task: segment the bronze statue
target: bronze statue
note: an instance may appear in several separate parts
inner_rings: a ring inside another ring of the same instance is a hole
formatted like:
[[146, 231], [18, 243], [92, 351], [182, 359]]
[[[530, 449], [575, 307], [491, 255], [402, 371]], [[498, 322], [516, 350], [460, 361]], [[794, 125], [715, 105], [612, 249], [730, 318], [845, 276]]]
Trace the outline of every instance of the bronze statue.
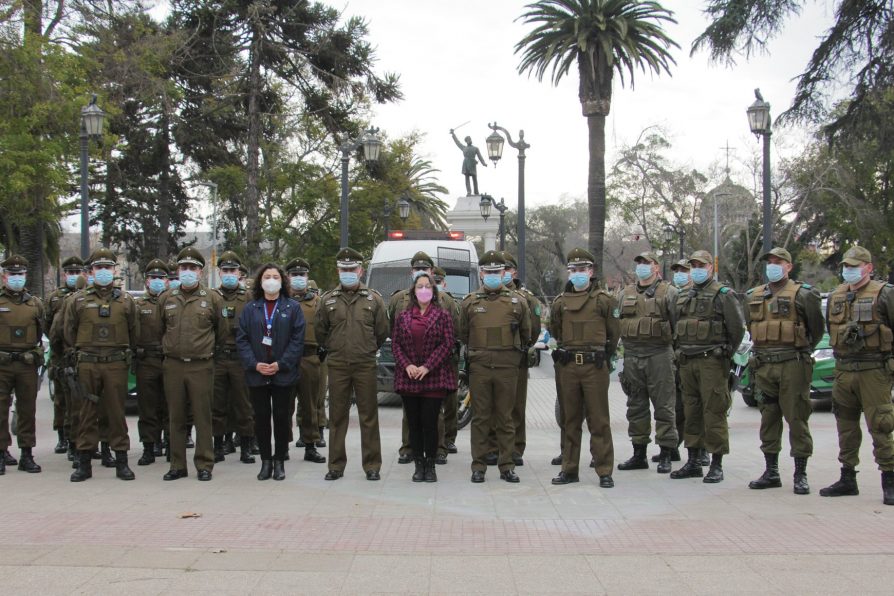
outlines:
[[460, 143], [454, 132], [451, 128], [450, 133], [454, 141], [463, 153], [464, 156], [462, 168], [462, 173], [465, 177], [465, 183], [467, 192], [467, 196], [478, 195], [479, 193], [477, 181], [477, 167], [476, 158], [485, 168], [487, 165], [481, 154], [479, 149], [472, 144], [472, 140], [470, 136], [466, 136], [464, 140], [466, 144], [465, 146]]

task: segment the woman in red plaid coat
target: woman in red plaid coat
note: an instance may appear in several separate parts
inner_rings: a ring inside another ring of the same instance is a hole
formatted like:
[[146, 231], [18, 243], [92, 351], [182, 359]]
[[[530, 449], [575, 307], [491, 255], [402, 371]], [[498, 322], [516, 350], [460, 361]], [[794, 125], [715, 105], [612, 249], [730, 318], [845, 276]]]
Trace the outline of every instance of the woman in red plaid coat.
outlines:
[[436, 482], [435, 459], [437, 454], [438, 436], [437, 422], [443, 399], [458, 386], [449, 358], [454, 345], [455, 334], [451, 314], [439, 306], [437, 285], [429, 274], [424, 273], [418, 276], [410, 290], [410, 305], [396, 316], [392, 336], [392, 348], [396, 364], [394, 386], [397, 393], [401, 395], [408, 421], [410, 443], [415, 459], [415, 470], [412, 478], [414, 482]]

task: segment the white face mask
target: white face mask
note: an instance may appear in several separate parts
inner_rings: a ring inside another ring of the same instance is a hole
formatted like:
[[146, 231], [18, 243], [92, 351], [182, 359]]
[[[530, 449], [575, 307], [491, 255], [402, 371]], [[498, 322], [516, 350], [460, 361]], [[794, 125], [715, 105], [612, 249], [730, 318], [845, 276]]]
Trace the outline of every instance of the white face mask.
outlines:
[[262, 280], [261, 286], [265, 293], [270, 294], [275, 294], [280, 292], [281, 288], [281, 281], [276, 279], [269, 278]]

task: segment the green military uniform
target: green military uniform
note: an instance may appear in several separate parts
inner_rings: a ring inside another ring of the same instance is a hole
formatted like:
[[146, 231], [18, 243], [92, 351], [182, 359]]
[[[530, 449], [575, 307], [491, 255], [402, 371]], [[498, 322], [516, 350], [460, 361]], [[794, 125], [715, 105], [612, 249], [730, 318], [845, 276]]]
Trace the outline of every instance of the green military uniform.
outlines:
[[862, 411], [873, 443], [873, 454], [882, 476], [882, 483], [885, 505], [894, 505], [894, 406], [891, 402], [892, 377], [894, 370], [894, 286], [868, 278], [865, 267], [872, 262], [871, 253], [858, 245], [845, 252], [843, 263], [846, 267], [862, 267], [862, 278], [854, 283], [855, 287], [847, 283], [840, 285], [827, 299], [826, 321], [836, 361], [835, 379], [833, 386], [833, 408], [837, 425], [842, 479], [819, 492], [823, 496], [858, 495], [856, 474], [861, 443], [860, 416]]
[[[144, 446], [144, 453], [138, 461], [138, 465], [148, 465], [155, 462], [155, 445], [161, 443], [163, 424], [167, 410], [163, 384], [162, 315], [159, 302], [160, 294], [154, 294], [148, 288], [144, 295], [135, 299], [139, 322], [139, 334], [135, 343], [136, 379], [138, 402], [138, 428], [140, 439]], [[168, 264], [159, 259], [153, 259], [146, 266], [144, 275], [168, 276], [169, 272]]]
[[[251, 298], [247, 290], [239, 286], [237, 277], [235, 287], [220, 287], [213, 290], [220, 298], [221, 305], [214, 361], [214, 395], [212, 403], [212, 429], [214, 440], [214, 454], [216, 462], [224, 461], [224, 434], [233, 431], [240, 435], [240, 462], [250, 464], [255, 462], [255, 458], [251, 456], [251, 443], [254, 432], [253, 410], [249, 399], [244, 370], [236, 345], [236, 333], [242, 311]], [[238, 255], [232, 251], [226, 251], [219, 257], [218, 267], [237, 269], [242, 264]]]
[[[296, 402], [299, 407], [300, 417], [299, 438], [305, 449], [305, 461], [311, 461], [315, 463], [325, 463], [326, 457], [316, 452], [316, 444], [322, 440], [319, 407], [320, 361], [318, 350], [319, 346], [315, 332], [314, 321], [321, 302], [318, 292], [307, 287], [308, 283], [307, 276], [310, 270], [309, 262], [301, 258], [295, 258], [286, 265], [286, 272], [290, 277], [291, 297], [298, 302], [306, 322], [304, 340], [304, 352], [300, 362], [300, 375], [295, 388], [295, 395], [291, 402], [290, 418], [294, 413]], [[304, 287], [297, 289], [291, 283], [292, 278], [300, 280]]]
[[[326, 407], [326, 401], [328, 393], [328, 367], [324, 359], [320, 359], [319, 374], [318, 396], [316, 404], [316, 412], [320, 433], [320, 444], [316, 445], [321, 448], [326, 446], [323, 435], [324, 428], [328, 428], [329, 424]], [[313, 279], [308, 279], [308, 289], [318, 295], [320, 295], [320, 291], [318, 285]], [[314, 323], [315, 319], [309, 319], [309, 326], [315, 328]]]
[[[712, 454], [712, 463], [704, 482], [713, 483], [723, 481], [722, 456], [729, 453], [729, 437], [727, 415], [731, 402], [728, 381], [731, 357], [744, 336], [745, 326], [742, 310], [733, 290], [709, 278], [701, 283], [695, 283], [689, 291], [679, 294], [676, 306], [677, 320], [675, 337], [679, 361], [686, 421], [684, 440], [690, 457], [685, 465], [671, 474], [672, 478], [702, 477], [703, 473], [697, 451], [702, 447]], [[706, 251], [695, 251], [690, 258], [690, 263], [713, 264], [713, 257]]]
[[[781, 486], [778, 468], [778, 456], [782, 448], [783, 417], [788, 424], [791, 454], [795, 461], [794, 493], [809, 494], [806, 476], [806, 462], [813, 452], [813, 444], [808, 422], [811, 413], [810, 388], [813, 370], [813, 359], [811, 354], [824, 335], [824, 322], [819, 291], [810, 286], [790, 279], [786, 276], [779, 281], [758, 286], [747, 291], [745, 314], [753, 345], [753, 355], [750, 368], [755, 382], [761, 415], [760, 437], [761, 449], [765, 456], [766, 470], [762, 476], [748, 485], [754, 490]], [[775, 248], [761, 258], [766, 260], [772, 255], [791, 264], [791, 254], [783, 248]]]
[[[164, 362], [163, 366], [164, 386], [170, 418], [170, 446], [171, 468], [163, 479], [174, 480], [187, 476], [186, 447], [188, 416], [187, 409], [191, 412], [196, 431], [194, 462], [200, 480], [210, 480], [214, 464], [212, 436], [213, 355], [220, 331], [223, 304], [220, 295], [199, 282], [191, 287], [181, 286], [164, 294], [159, 301], [162, 314]], [[192, 247], [181, 250], [177, 259], [178, 266], [186, 264], [204, 268], [204, 257]]]
[[[54, 451], [60, 454], [68, 451], [71, 440], [71, 416], [70, 393], [66, 384], [62, 378], [61, 372], [64, 367], [63, 352], [51, 351], [48, 376], [53, 383], [53, 394], [54, 408], [53, 429], [57, 432], [59, 439]], [[65, 283], [47, 296], [45, 301], [46, 319], [44, 323], [44, 329], [48, 334], [55, 319], [62, 316], [62, 307], [66, 297], [71, 295], [78, 290], [78, 281], [83, 279], [80, 274], [83, 270], [84, 265], [82, 259], [76, 256], [72, 256], [62, 261], [61, 266]], [[75, 277], [71, 285], [67, 282], [69, 276]]]
[[72, 482], [80, 482], [92, 477], [91, 456], [101, 439], [100, 418], [108, 425], [108, 442], [116, 454], [116, 475], [123, 480], [131, 480], [135, 477], [127, 464], [127, 453], [130, 443], [123, 405], [127, 394], [128, 371], [139, 330], [139, 323], [135, 303], [131, 296], [115, 286], [113, 278], [104, 283], [97, 276], [104, 270], [117, 264], [117, 256], [107, 248], [99, 248], [92, 254], [90, 260], [94, 270], [94, 284], [74, 296], [65, 316], [65, 341], [76, 349], [77, 375], [85, 395], [81, 402], [77, 442], [80, 458], [78, 469], [71, 476]]
[[[644, 282], [638, 281], [625, 287], [619, 296], [620, 339], [624, 347], [624, 366], [620, 381], [627, 396], [627, 409], [628, 433], [635, 452], [630, 459], [618, 465], [618, 470], [647, 469], [648, 465], [646, 450], [651, 434], [651, 419], [650, 404], [654, 408], [655, 430], [655, 442], [662, 448], [657, 469], [658, 473], [669, 473], [671, 469], [671, 452], [678, 444], [674, 406], [676, 394], [672, 345], [676, 314], [677, 289], [654, 274]], [[659, 261], [649, 252], [638, 255], [634, 260], [637, 264], [652, 266]]]
[[[376, 352], [388, 337], [389, 327], [384, 303], [377, 291], [368, 288], [358, 281], [349, 287], [342, 285], [323, 294], [315, 321], [315, 334], [317, 340], [327, 353], [329, 392], [330, 454], [328, 479], [333, 480], [342, 477], [347, 460], [345, 446], [352, 392], [355, 396], [361, 433], [362, 465], [368, 479], [378, 480], [382, 460], [378, 418], [378, 408], [376, 384]], [[343, 248], [335, 258], [340, 269], [360, 268], [362, 256], [351, 248]]]
[[[442, 416], [439, 420], [439, 430], [443, 426], [442, 438], [439, 448], [439, 456], [445, 457], [449, 453], [456, 453], [457, 449], [455, 444], [458, 431], [457, 425], [458, 397], [457, 391], [450, 391], [442, 402]], [[449, 309], [453, 321], [455, 334], [458, 334], [460, 323], [460, 305], [456, 298], [444, 289], [439, 289], [439, 297], [443, 294], [445, 303], [444, 307]], [[455, 348], [451, 355], [450, 362], [456, 377], [459, 378], [459, 363], [462, 344], [457, 337]], [[436, 277], [446, 278], [446, 271], [435, 266], [434, 272]]]
[[0, 475], [5, 473], [5, 454], [12, 441], [9, 431], [9, 412], [12, 405], [12, 392], [16, 397], [17, 427], [17, 442], [21, 452], [18, 464], [19, 470], [38, 474], [42, 468], [33, 461], [32, 449], [36, 444], [36, 403], [38, 388], [38, 367], [43, 361], [43, 351], [41, 343], [45, 322], [44, 306], [40, 299], [31, 295], [24, 287], [24, 280], [28, 267], [27, 259], [18, 255], [12, 255], [1, 264], [5, 275], [23, 277], [21, 287], [14, 287], [8, 282], [0, 291]]
[[[470, 390], [474, 398], [473, 418], [471, 424], [472, 482], [483, 482], [487, 466], [486, 457], [489, 452], [488, 436], [492, 427], [496, 429], [498, 449], [498, 464], [502, 479], [512, 482], [519, 482], [512, 456], [515, 440], [512, 412], [520, 367], [531, 339], [531, 320], [526, 301], [515, 292], [504, 288], [500, 278], [499, 285], [468, 295], [461, 304], [460, 340], [468, 347]], [[478, 260], [486, 282], [489, 275], [502, 277], [505, 261], [501, 252], [489, 251]]]
[[[676, 396], [675, 403], [675, 425], [677, 432], [678, 439], [677, 444], [672, 452], [672, 461], [680, 461], [679, 447], [684, 438], [685, 418], [685, 413], [682, 396], [682, 386], [679, 371], [679, 364], [675, 358], [674, 367], [675, 389]], [[692, 281], [688, 277], [690, 266], [688, 260], [682, 259], [671, 265], [671, 271], [675, 274], [684, 270], [687, 275], [687, 282], [682, 285], [676, 285], [678, 295], [689, 291], [693, 285]], [[654, 456], [652, 460], [658, 462], [659, 456]]]
[[[584, 289], [578, 290], [570, 283], [552, 305], [549, 330], [557, 343], [553, 356], [559, 378], [557, 384], [563, 422], [564, 440], [562, 451], [562, 472], [552, 483], [564, 484], [578, 480], [583, 421], [586, 416], [590, 437], [590, 451], [602, 487], [609, 488], [614, 485], [611, 477], [614, 465], [614, 457], [608, 400], [609, 366], [617, 346], [619, 337], [619, 323], [615, 315], [617, 300], [591, 280]], [[592, 267], [595, 260], [592, 253], [577, 247], [567, 255], [567, 265]]]

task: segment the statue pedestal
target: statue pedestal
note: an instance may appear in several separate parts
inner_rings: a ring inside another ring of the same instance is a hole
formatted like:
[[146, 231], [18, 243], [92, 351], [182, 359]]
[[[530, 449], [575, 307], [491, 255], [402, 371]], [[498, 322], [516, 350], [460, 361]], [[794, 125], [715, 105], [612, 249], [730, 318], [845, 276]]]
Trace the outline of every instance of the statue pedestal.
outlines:
[[479, 204], [481, 200], [481, 195], [471, 195], [457, 198], [454, 208], [446, 213], [446, 219], [451, 229], [465, 232], [467, 238], [475, 237], [483, 239], [485, 251], [495, 250], [497, 245], [497, 236], [499, 228], [499, 213], [492, 213], [486, 222], [482, 217]]

